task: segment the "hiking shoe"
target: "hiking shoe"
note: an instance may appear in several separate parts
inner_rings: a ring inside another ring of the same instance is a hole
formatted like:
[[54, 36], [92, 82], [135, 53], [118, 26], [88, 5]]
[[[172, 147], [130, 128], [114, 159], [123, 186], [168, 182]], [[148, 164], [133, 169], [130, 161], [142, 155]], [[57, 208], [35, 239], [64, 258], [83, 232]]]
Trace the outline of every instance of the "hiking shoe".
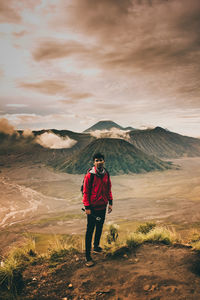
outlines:
[[93, 252], [97, 253], [101, 253], [103, 250], [101, 247], [97, 246], [98, 247], [94, 247]]
[[86, 259], [86, 263], [84, 264], [88, 267], [90, 267], [94, 266], [94, 263], [92, 259], [90, 258], [91, 259]]

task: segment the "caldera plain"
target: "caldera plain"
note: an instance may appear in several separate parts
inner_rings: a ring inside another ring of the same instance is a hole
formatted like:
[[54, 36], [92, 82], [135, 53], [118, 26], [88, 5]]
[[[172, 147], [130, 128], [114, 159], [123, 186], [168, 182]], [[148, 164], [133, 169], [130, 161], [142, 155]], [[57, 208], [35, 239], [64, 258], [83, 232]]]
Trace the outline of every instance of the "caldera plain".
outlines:
[[[83, 179], [83, 175], [75, 175], [56, 171], [52, 168], [40, 163], [32, 163], [27, 160], [19, 161], [15, 160], [4, 163], [1, 168], [0, 179], [1, 192], [0, 197], [0, 225], [1, 231], [0, 235], [1, 253], [14, 243], [23, 239], [26, 234], [47, 236], [67, 234], [74, 234], [83, 235], [85, 230], [86, 222], [85, 213], [81, 210], [82, 206], [82, 196], [80, 191], [80, 187]], [[121, 232], [128, 233], [135, 229], [138, 224], [150, 221], [166, 226], [177, 232], [182, 240], [186, 242], [192, 233], [199, 229], [200, 209], [200, 157], [194, 157], [190, 158], [170, 159], [176, 167], [172, 169], [163, 171], [157, 171], [140, 174], [128, 174], [117, 176], [111, 176], [114, 201], [113, 210], [112, 214], [106, 216], [106, 224], [114, 223], [119, 225]]]

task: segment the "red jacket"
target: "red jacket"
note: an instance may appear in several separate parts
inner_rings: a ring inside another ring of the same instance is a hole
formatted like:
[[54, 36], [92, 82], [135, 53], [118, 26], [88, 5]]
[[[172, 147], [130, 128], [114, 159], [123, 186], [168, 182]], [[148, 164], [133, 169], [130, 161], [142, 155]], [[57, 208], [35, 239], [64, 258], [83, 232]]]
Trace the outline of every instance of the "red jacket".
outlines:
[[[95, 167], [93, 167], [92, 170], [85, 175], [83, 189], [83, 202], [84, 206], [88, 209], [93, 208], [97, 210], [101, 210], [105, 209], [108, 203], [108, 201], [111, 206], [112, 204], [112, 200], [113, 200], [112, 196], [111, 187], [111, 183], [110, 178], [107, 172], [100, 176], [98, 174]], [[90, 186], [91, 174], [92, 172], [94, 177], [93, 180], [91, 189], [90, 191]]]

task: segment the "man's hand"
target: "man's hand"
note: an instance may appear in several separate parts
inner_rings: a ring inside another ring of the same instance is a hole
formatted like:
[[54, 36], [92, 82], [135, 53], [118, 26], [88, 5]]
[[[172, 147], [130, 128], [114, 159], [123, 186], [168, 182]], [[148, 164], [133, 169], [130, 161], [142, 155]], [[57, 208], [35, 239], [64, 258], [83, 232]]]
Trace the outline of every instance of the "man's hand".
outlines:
[[108, 214], [112, 212], [112, 205], [109, 205], [108, 208]]
[[91, 214], [91, 210], [89, 209], [85, 209], [86, 214], [89, 215]]

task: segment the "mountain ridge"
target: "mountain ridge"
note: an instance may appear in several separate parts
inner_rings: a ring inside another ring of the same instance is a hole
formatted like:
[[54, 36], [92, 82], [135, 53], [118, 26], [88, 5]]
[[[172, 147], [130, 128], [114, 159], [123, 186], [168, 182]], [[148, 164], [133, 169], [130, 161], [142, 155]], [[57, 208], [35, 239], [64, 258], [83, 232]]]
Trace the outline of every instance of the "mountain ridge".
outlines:
[[129, 132], [130, 139], [130, 143], [131, 143], [139, 149], [149, 154], [157, 156], [161, 158], [175, 158], [187, 156], [185, 157], [191, 157], [200, 156], [200, 139], [195, 138], [181, 135], [177, 133], [172, 132], [162, 128], [163, 127], [155, 127], [154, 129], [138, 130]]

